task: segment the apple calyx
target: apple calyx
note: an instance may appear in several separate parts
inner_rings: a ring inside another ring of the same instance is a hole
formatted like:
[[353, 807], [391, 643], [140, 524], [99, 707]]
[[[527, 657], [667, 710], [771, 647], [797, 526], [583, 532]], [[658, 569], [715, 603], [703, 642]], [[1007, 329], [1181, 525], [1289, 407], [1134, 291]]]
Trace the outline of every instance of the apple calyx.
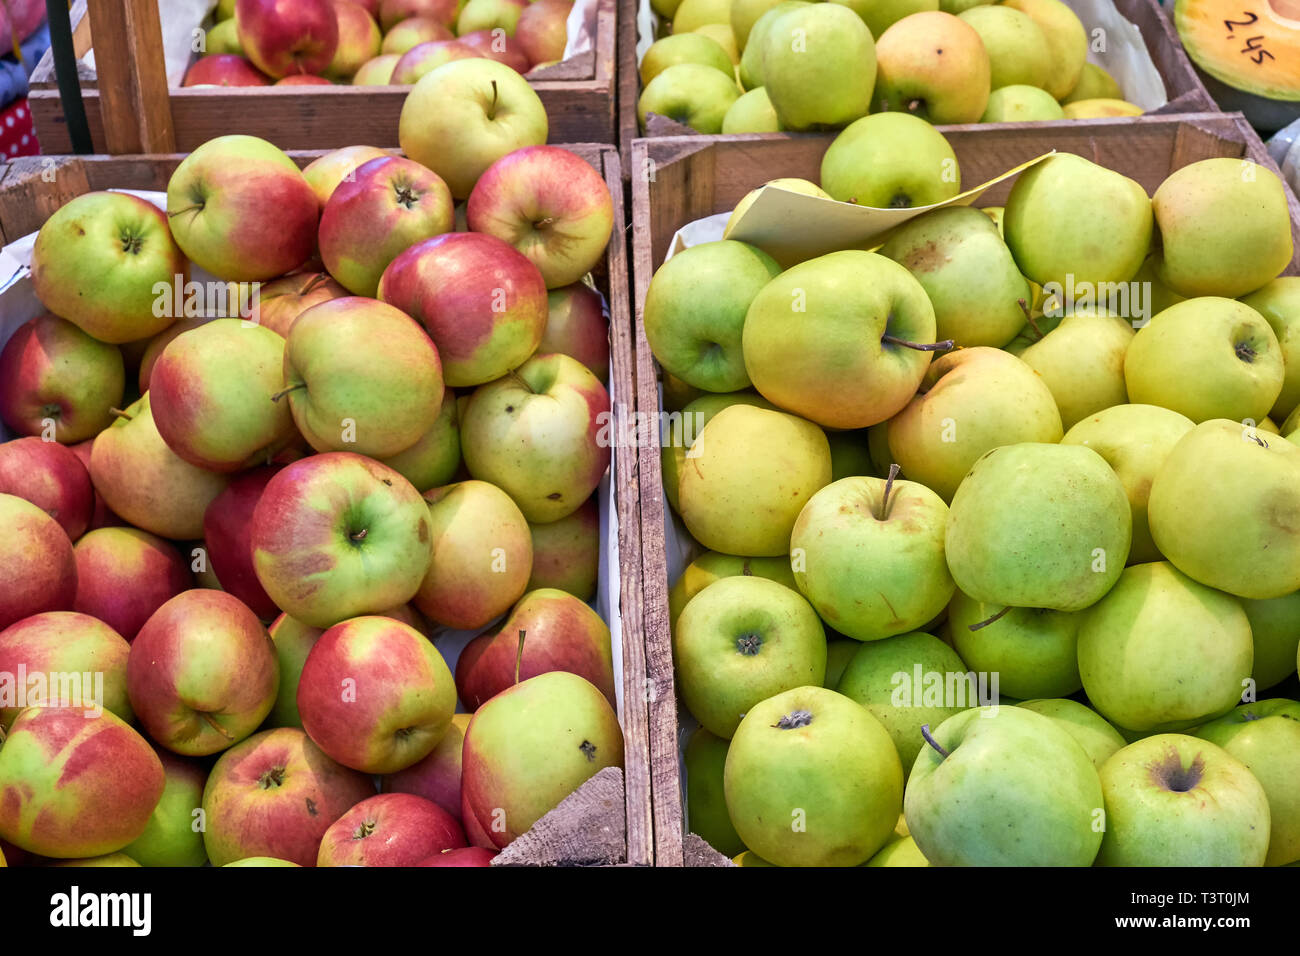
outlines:
[[1150, 765], [1149, 776], [1156, 785], [1173, 792], [1185, 793], [1196, 788], [1204, 777], [1205, 765], [1204, 755], [1198, 752], [1188, 767], [1183, 767], [1181, 755], [1171, 746], [1161, 761]]
[[887, 520], [889, 511], [890, 501], [890, 495], [893, 488], [893, 484], [901, 469], [897, 463], [891, 463], [881, 502], [880, 513], [876, 516], [878, 520], [883, 521]]
[[520, 683], [520, 674], [524, 647], [526, 636], [526, 629], [520, 629], [516, 657], [514, 677], [514, 684]]
[[133, 416], [121, 409], [114, 407], [110, 407], [109, 411], [117, 417], [129, 421], [133, 420]]
[[281, 766], [274, 766], [263, 773], [258, 779], [258, 785], [260, 789], [266, 790], [281, 786], [283, 782], [285, 771], [285, 767]]
[[1011, 606], [1007, 605], [993, 615], [984, 620], [968, 626], [968, 629], [973, 632], [994, 624], [1011, 610]]
[[929, 724], [924, 724], [920, 730], [924, 739], [933, 749], [941, 755], [941, 758], [946, 758], [950, 756], [950, 752], [937, 742], [931, 733]]
[[363, 528], [356, 531], [350, 532], [348, 536], [350, 541], [354, 543], [360, 543], [365, 540], [368, 535], [368, 528]]
[[738, 652], [743, 656], [754, 656], [758, 654], [762, 646], [763, 642], [761, 635], [752, 632], [741, 635], [736, 642]]
[[353, 840], [359, 840], [364, 839], [372, 835], [377, 828], [377, 823], [373, 820], [367, 820], [360, 823], [353, 833]]
[[395, 184], [395, 199], [397, 204], [407, 209], [412, 209], [419, 203], [419, 196], [409, 184]]
[[135, 235], [127, 233], [123, 233], [121, 237], [122, 247], [122, 252], [132, 255], [139, 254], [143, 246], [143, 237], [139, 235]]
[[951, 350], [956, 347], [955, 341], [951, 339], [933, 343], [916, 343], [885, 333], [881, 338], [881, 343], [887, 343], [908, 348], [919, 351], [944, 351]]
[[796, 729], [808, 726], [813, 721], [813, 716], [811, 712], [805, 709], [799, 709], [783, 716], [773, 727], [781, 730]]
[[1257, 353], [1247, 342], [1241, 342], [1236, 345], [1234, 350], [1237, 357], [1241, 360], [1248, 363], [1253, 363]]

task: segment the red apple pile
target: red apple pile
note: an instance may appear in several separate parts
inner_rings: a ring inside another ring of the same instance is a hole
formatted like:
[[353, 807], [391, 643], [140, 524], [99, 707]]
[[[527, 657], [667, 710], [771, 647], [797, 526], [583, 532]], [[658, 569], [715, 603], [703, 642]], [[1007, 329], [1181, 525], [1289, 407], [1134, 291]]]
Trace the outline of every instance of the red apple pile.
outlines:
[[[118, 855], [150, 865], [225, 865], [253, 858], [305, 865], [482, 865], [598, 770], [623, 763], [608, 626], [587, 604], [595, 595], [601, 536], [595, 494], [611, 458], [601, 430], [609, 411], [607, 326], [599, 294], [584, 282], [609, 241], [613, 207], [605, 180], [573, 154], [555, 147], [498, 148], [468, 196], [470, 231], [457, 231], [452, 191], [434, 168], [358, 146], [320, 158], [304, 173], [278, 148], [249, 136], [212, 139], [182, 161], [169, 182], [166, 213], [126, 193], [86, 193], [54, 212], [35, 239], [31, 283], [48, 312], [29, 320], [0, 348], [0, 418], [13, 437], [0, 448], [0, 841], [30, 862]], [[327, 57], [322, 43], [285, 45], [280, 69], [310, 69]], [[443, 658], [444, 631], [481, 631], [457, 660]], [[241, 24], [253, 25], [257, 3], [239, 2]]]
[[441, 64], [457, 59], [487, 58], [504, 64], [521, 74], [562, 60], [567, 40], [567, 22], [574, 0], [340, 0], [239, 0], [227, 10], [224, 4], [216, 9], [217, 23], [207, 31], [205, 50], [186, 72], [183, 86], [279, 86], [345, 83], [356, 85], [409, 85]]

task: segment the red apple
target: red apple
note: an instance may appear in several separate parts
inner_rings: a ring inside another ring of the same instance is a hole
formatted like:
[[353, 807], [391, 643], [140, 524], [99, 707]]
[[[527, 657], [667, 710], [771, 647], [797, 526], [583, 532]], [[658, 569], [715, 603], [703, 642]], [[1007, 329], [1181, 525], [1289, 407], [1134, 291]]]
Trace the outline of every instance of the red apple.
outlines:
[[491, 865], [491, 860], [497, 855], [498, 851], [486, 849], [480, 846], [472, 846], [463, 848], [448, 850], [415, 864], [420, 867], [479, 867]]
[[252, 515], [267, 485], [281, 468], [273, 465], [246, 471], [235, 477], [223, 492], [208, 505], [204, 518], [204, 538], [212, 568], [224, 590], [241, 600], [263, 621], [273, 620], [280, 612], [258, 580], [253, 566], [252, 549]]
[[424, 324], [438, 348], [447, 386], [462, 387], [492, 381], [524, 362], [536, 349], [544, 330], [547, 312], [545, 285], [539, 271], [525, 256], [498, 238], [470, 233], [452, 233], [419, 242], [396, 257], [381, 276], [378, 296]]
[[522, 74], [529, 70], [531, 63], [522, 48], [514, 38], [506, 33], [504, 29], [498, 28], [479, 30], [462, 35], [458, 38], [459, 42], [478, 52], [482, 56], [502, 63]]
[[447, 185], [433, 172], [409, 159], [389, 156], [369, 160], [355, 171], [352, 180], [339, 183], [322, 210], [319, 231], [320, 254], [330, 274], [342, 285], [356, 295], [374, 297], [385, 268], [399, 254], [418, 241], [451, 231], [454, 224], [453, 202]]
[[567, 42], [567, 21], [573, 7], [571, 0], [534, 0], [520, 15], [515, 32], [515, 39], [531, 64], [547, 63], [562, 60]]
[[206, 56], [194, 62], [187, 71], [182, 83], [183, 88], [206, 85], [233, 87], [266, 86], [272, 83], [271, 79], [255, 67], [248, 58], [237, 54], [225, 53]]
[[379, 10], [379, 19], [382, 29], [386, 32], [392, 29], [397, 23], [412, 17], [426, 17], [449, 26], [454, 24], [460, 9], [464, 4], [464, 0], [381, 0]]
[[409, 767], [381, 779], [381, 793], [410, 793], [435, 803], [459, 821], [461, 816], [461, 755], [465, 731], [472, 715], [458, 713], [453, 716], [451, 725], [440, 742], [426, 757]]
[[339, 23], [332, 3], [327, 0], [237, 0], [235, 15], [239, 42], [252, 62], [266, 74], [278, 78], [293, 74], [319, 74], [330, 65], [339, 43]]
[[528, 146], [500, 158], [481, 175], [468, 200], [467, 221], [472, 230], [493, 235], [513, 244], [539, 267], [549, 289], [568, 285], [582, 279], [602, 259], [612, 231], [613, 209], [610, 191], [601, 174], [575, 154], [560, 147]]
[[260, 289], [260, 324], [286, 338], [293, 321], [303, 312], [315, 305], [348, 295], [348, 291], [323, 272], [307, 272], [285, 276], [267, 283]]
[[124, 527], [107, 527], [90, 531], [76, 542], [74, 549], [77, 571], [76, 610], [105, 622], [129, 642], [134, 640], [140, 629], [162, 605], [193, 586], [193, 577], [184, 558], [171, 543], [142, 530]]
[[534, 555], [532, 573], [527, 588], [529, 592], [544, 588], [553, 588], [568, 592], [583, 601], [589, 601], [595, 597], [598, 582], [600, 558], [600, 525], [598, 504], [594, 496], [567, 517], [546, 524], [530, 524]]
[[369, 60], [359, 68], [352, 78], [351, 84], [355, 86], [381, 86], [390, 84], [393, 71], [397, 63], [401, 59], [401, 54], [382, 54]]
[[383, 54], [403, 54], [420, 43], [435, 41], [446, 41], [455, 39], [455, 35], [448, 26], [428, 17], [410, 17], [396, 24], [383, 38], [381, 49]]
[[[369, 160], [393, 154], [378, 147], [360, 145], [337, 149], [320, 156], [303, 168], [303, 175], [316, 195], [322, 209], [340, 182], [355, 180], [355, 170]], [[275, 280], [261, 287], [261, 296], [264, 310], [269, 286], [282, 280]]]
[[454, 60], [476, 58], [482, 56], [479, 52], [456, 40], [430, 41], [417, 44], [404, 53], [394, 66], [389, 82], [394, 85], [413, 85], [422, 77], [438, 67]]
[[338, 44], [333, 58], [324, 72], [325, 76], [337, 79], [350, 78], [362, 65], [375, 56], [379, 55], [382, 38], [378, 25], [368, 10], [354, 2], [346, 0], [334, 0], [334, 7], [338, 23]]
[[322, 838], [317, 860], [317, 866], [412, 866], [443, 850], [466, 847], [466, 838], [457, 821], [439, 806], [418, 796], [402, 793], [375, 795], [356, 805], [331, 825]]
[[239, 600], [221, 591], [197, 589], [186, 591], [164, 604], [143, 626], [132, 645], [127, 674], [131, 703], [142, 725], [156, 742], [181, 755], [198, 756], [219, 752], [250, 735], [270, 712], [278, 686], [278, 665], [273, 642], [254, 614]]
[[13, 495], [0, 494], [0, 527], [5, 531], [0, 540], [0, 628], [4, 628], [31, 615], [47, 611], [72, 610], [77, 588], [77, 570], [71, 541], [61, 526], [37, 505]]
[[538, 352], [557, 352], [569, 355], [582, 363], [603, 383], [609, 382], [609, 325], [600, 294], [586, 284], [580, 282], [551, 290], [548, 294], [548, 321]]
[[266, 856], [287, 860], [302, 866], [315, 866], [320, 841], [332, 822], [356, 804], [375, 794], [372, 780], [331, 760], [298, 728], [282, 728], [258, 733], [223, 753], [209, 775], [202, 800], [207, 823], [203, 838], [209, 859], [215, 867], [250, 857]]
[[125, 385], [125, 369], [121, 350], [117, 346], [100, 342], [70, 322], [47, 313], [27, 321], [16, 330], [0, 352], [0, 421], [21, 435], [50, 436], [67, 445], [91, 438], [113, 422], [112, 408], [121, 404]]
[[15, 495], [35, 504], [60, 523], [70, 540], [79, 538], [88, 528], [94, 510], [94, 491], [86, 468], [77, 454], [64, 445], [34, 437], [26, 437], [0, 444], [0, 493]]
[[321, 76], [308, 74], [296, 74], [281, 78], [275, 82], [274, 86], [301, 86], [324, 85], [333, 85], [331, 80]]
[[[94, 530], [105, 527], [123, 525], [124, 523], [108, 506], [98, 489], [94, 489], [92, 482], [93, 500], [92, 514], [87, 530]], [[77, 456], [89, 473], [92, 449], [94, 440], [89, 439], [68, 446]]]

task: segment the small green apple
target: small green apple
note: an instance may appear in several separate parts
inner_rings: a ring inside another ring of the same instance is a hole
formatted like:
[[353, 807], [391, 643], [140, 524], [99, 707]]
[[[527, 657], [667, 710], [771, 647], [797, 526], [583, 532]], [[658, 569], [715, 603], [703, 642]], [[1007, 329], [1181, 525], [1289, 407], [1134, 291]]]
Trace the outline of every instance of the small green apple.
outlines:
[[739, 576], [756, 576], [775, 581], [794, 591], [797, 587], [788, 557], [743, 557], [713, 552], [706, 552], [688, 564], [669, 592], [669, 613], [673, 628], [682, 610], [693, 597], [710, 585], [723, 578]]
[[[739, 77], [744, 90], [750, 90], [763, 86], [763, 54], [766, 35], [775, 21], [788, 12], [813, 5], [805, 0], [783, 0], [760, 14], [754, 22], [747, 35], [742, 37], [741, 25], [733, 21], [733, 28], [737, 41], [742, 47], [742, 55], [739, 70]], [[732, 14], [741, 9], [745, 0], [733, 0]]]
[[643, 88], [668, 67], [682, 63], [695, 63], [716, 68], [729, 78], [733, 78], [733, 66], [725, 51], [717, 42], [702, 34], [687, 33], [667, 36], [655, 41], [646, 51], [641, 61], [639, 72]]
[[821, 186], [836, 200], [876, 208], [908, 208], [931, 205], [951, 199], [961, 191], [960, 168], [954, 151], [943, 135], [923, 119], [906, 113], [879, 113], [854, 121], [835, 138], [823, 157], [821, 167]]
[[949, 604], [948, 617], [953, 647], [972, 671], [999, 674], [999, 689], [1018, 698], [1063, 697], [1081, 689], [1076, 655], [1080, 614], [1039, 608], [1015, 607], [1008, 608], [975, 600], [957, 590]]
[[758, 87], [743, 94], [731, 105], [723, 119], [721, 129], [722, 134], [777, 132], [782, 129], [780, 121], [765, 89]]
[[1017, 84], [994, 89], [991, 93], [985, 110], [980, 119], [984, 123], [1029, 122], [1053, 121], [1065, 118], [1063, 109], [1052, 96], [1039, 87], [1025, 84]]
[[833, 3], [815, 3], [786, 12], [773, 21], [762, 41], [762, 80], [783, 127], [796, 131], [842, 127], [868, 114], [876, 77], [875, 44], [871, 32], [861, 18], [847, 8]]
[[711, 66], [689, 62], [683, 62], [666, 67], [644, 86], [637, 107], [639, 123], [644, 131], [648, 114], [655, 113], [684, 124], [703, 134], [716, 134], [721, 132], [722, 122], [728, 110], [741, 93], [734, 77]]
[[1059, 325], [1021, 353], [1021, 359], [1041, 375], [1056, 401], [1064, 428], [1068, 430], [1089, 415], [1128, 402], [1124, 370], [1125, 356], [1135, 336], [1131, 321], [1102, 311], [1078, 310], [1063, 318]]
[[[1046, 85], [1054, 66], [1046, 37], [1030, 15], [1009, 6], [981, 4], [957, 15], [979, 34], [989, 55], [991, 68], [991, 89], [995, 92], [1002, 88], [1021, 85], [1042, 89]], [[1048, 94], [1049, 99], [1055, 106], [1057, 100]]]

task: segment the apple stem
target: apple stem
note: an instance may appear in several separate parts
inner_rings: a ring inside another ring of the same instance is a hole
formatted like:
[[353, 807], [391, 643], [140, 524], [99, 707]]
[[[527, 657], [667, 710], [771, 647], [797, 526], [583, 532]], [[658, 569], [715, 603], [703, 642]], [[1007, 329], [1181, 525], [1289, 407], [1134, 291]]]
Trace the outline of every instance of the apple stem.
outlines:
[[110, 407], [110, 412], [116, 416], [128, 420], [128, 421], [133, 420], [133, 416], [118, 408], [114, 407]]
[[526, 635], [526, 629], [520, 629], [515, 667], [515, 678], [514, 683], [518, 684], [520, 680], [520, 675], [522, 659]]
[[202, 210], [205, 204], [203, 203], [196, 203], [173, 212], [169, 211], [168, 214], [169, 218], [197, 209]]
[[299, 295], [307, 295], [315, 288], [323, 283], [329, 278], [327, 273], [321, 272], [312, 274], [308, 283], [300, 290]]
[[950, 757], [950, 753], [934, 739], [931, 733], [929, 724], [923, 724], [921, 730], [922, 736], [927, 743], [944, 758]]
[[950, 339], [939, 342], [925, 344], [908, 341], [885, 333], [880, 341], [920, 351], [946, 351], [955, 348], [955, 341]]
[[270, 397], [273, 402], [277, 402], [282, 398], [297, 389], [306, 387], [305, 381], [288, 387]]
[[520, 375], [518, 373], [516, 369], [512, 369], [506, 374], [512, 378], [522, 387], [531, 394], [538, 394], [527, 381]]
[[896, 463], [891, 463], [882, 498], [880, 513], [877, 519], [883, 521], [888, 518], [889, 504], [889, 500], [894, 482], [900, 471], [900, 466]]
[[216, 721], [210, 713], [204, 712], [200, 715], [210, 726], [226, 739], [234, 742], [235, 738], [230, 732]]
[[1000, 611], [988, 618], [975, 624], [969, 625], [969, 630], [973, 632], [996, 623], [1000, 619], [1011, 610], [1011, 605], [1003, 607]]
[[1016, 302], [1024, 314], [1026, 318], [1027, 323], [1036, 335], [1036, 339], [1040, 340], [1045, 337], [1043, 333], [1036, 323], [1025, 299], [1019, 297]]
[[494, 79], [491, 84], [493, 94], [492, 98], [492, 102], [488, 112], [488, 120], [494, 120], [498, 102], [498, 87], [497, 83]]

